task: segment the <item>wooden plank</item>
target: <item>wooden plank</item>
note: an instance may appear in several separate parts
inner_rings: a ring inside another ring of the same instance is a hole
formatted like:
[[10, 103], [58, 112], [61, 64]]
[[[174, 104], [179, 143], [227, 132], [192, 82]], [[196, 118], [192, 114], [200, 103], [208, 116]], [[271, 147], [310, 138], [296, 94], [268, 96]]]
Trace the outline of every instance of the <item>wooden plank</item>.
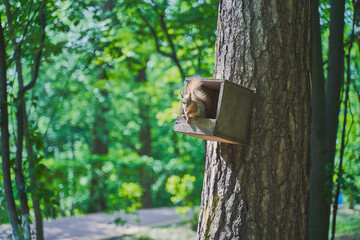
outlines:
[[221, 135], [214, 136], [214, 128], [216, 124], [216, 119], [200, 118], [197, 120], [192, 120], [190, 124], [186, 123], [186, 120], [182, 117], [178, 116], [175, 122], [174, 131], [177, 132], [185, 134], [202, 139], [211, 141], [215, 141], [234, 144], [243, 144], [246, 142], [243, 140], [239, 139]]
[[216, 119], [202, 118], [196, 119], [198, 120], [191, 119], [191, 120], [190, 124], [186, 123], [186, 121], [183, 117], [179, 116], [178, 115], [175, 122], [174, 131], [182, 133], [188, 133], [204, 135], [208, 135], [212, 136], [214, 132], [214, 128], [216, 123]]
[[210, 136], [194, 134], [188, 133], [184, 133], [184, 134], [195, 137], [203, 139], [209, 141], [214, 141], [226, 143], [235, 144], [242, 144], [234, 141], [231, 141], [226, 139], [214, 136]]

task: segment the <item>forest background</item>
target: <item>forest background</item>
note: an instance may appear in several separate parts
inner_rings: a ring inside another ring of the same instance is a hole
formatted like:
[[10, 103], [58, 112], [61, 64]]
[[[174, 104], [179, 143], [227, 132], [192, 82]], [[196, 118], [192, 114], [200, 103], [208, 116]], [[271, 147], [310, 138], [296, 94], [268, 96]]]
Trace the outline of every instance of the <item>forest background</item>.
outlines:
[[[11, 176], [17, 211], [24, 214], [21, 198], [25, 196], [39, 201], [28, 201], [31, 212], [39, 208], [44, 218], [76, 215], [101, 211], [115, 211], [123, 209], [131, 212], [141, 207], [179, 206], [192, 207], [200, 204], [204, 166], [204, 141], [173, 132], [174, 119], [180, 109], [179, 90], [183, 88], [184, 76], [194, 76], [213, 77], [217, 14], [217, 0], [166, 1], [138, 0], [108, 0], [50, 1], [26, 0], [14, 1], [6, 0], [0, 3], [1, 26], [4, 30], [8, 108], [9, 114], [9, 153]], [[342, 167], [344, 172], [339, 178], [338, 170], [342, 132], [338, 131], [337, 150], [335, 159], [334, 190], [339, 182], [346, 203], [351, 208], [360, 201], [360, 112], [359, 47], [360, 37], [357, 14], [352, 1], [345, 1], [344, 51], [351, 61], [349, 65], [345, 64], [345, 73], [349, 70], [351, 78], [346, 116], [344, 111], [345, 103], [341, 104], [338, 129], [346, 117], [345, 148]], [[330, 14], [330, 2], [321, 0], [319, 8], [325, 76], [326, 78]], [[0, 173], [0, 224], [9, 222], [5, 196], [3, 163]], [[19, 168], [19, 163], [24, 176], [23, 188], [14, 174]], [[345, 82], [342, 88], [341, 100], [345, 101]], [[351, 34], [355, 25], [355, 35]]]

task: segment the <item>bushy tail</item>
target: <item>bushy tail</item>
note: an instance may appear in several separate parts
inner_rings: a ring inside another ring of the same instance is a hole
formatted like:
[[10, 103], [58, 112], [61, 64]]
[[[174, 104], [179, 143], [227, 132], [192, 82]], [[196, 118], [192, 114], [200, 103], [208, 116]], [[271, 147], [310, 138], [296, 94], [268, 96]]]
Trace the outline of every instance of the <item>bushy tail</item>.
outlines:
[[193, 101], [198, 101], [203, 102], [201, 103], [205, 105], [205, 109], [206, 117], [209, 117], [214, 118], [216, 114], [216, 106], [213, 106], [214, 100], [216, 96], [214, 96], [213, 92], [202, 86], [203, 84], [204, 83], [198, 80], [193, 80], [188, 83], [187, 88], [187, 95], [191, 94], [190, 96]]
[[208, 101], [208, 97], [204, 91], [203, 92], [202, 86], [202, 82], [198, 80], [193, 80], [189, 82], [187, 86], [187, 94], [191, 93], [191, 96], [192, 100], [198, 101], [202, 101], [204, 103]]

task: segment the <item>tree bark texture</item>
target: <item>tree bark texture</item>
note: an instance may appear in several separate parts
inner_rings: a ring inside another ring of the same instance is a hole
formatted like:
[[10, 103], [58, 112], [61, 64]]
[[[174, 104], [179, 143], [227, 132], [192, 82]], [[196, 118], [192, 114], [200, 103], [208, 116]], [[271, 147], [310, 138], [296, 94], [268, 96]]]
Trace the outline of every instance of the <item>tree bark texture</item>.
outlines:
[[286, 0], [265, 0], [260, 1], [219, 0], [219, 10], [214, 77], [226, 79], [256, 89], [248, 145], [234, 145], [208, 141], [204, 181], [197, 239], [308, 239], [308, 226], [310, 151], [311, 110], [310, 105], [310, 2], [305, 0], [294, 1]]
[[324, 240], [328, 239], [328, 223], [327, 204], [325, 188], [326, 176], [326, 155], [327, 151], [326, 132], [326, 123], [325, 98], [325, 83], [323, 69], [321, 37], [321, 32], [319, 20], [319, 14], [318, 10], [319, 4], [318, 0], [311, 1], [312, 31], [312, 95], [311, 99], [312, 109], [311, 151], [311, 161], [310, 184], [310, 193], [311, 197], [309, 223], [309, 240]]

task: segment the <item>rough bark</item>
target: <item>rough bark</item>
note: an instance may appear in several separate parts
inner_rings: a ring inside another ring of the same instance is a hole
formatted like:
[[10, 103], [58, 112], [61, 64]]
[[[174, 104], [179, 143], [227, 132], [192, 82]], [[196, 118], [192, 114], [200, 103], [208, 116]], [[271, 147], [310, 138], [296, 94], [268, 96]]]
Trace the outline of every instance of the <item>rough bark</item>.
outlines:
[[1, 120], [0, 124], [1, 132], [1, 149], [2, 165], [3, 181], [6, 201], [7, 209], [12, 230], [13, 239], [20, 239], [19, 229], [18, 216], [16, 211], [16, 207], [14, 197], [11, 178], [10, 167], [9, 131], [8, 126], [8, 112], [7, 89], [7, 78], [6, 74], [7, 70], [6, 59], [5, 43], [4, 34], [1, 21], [0, 17], [0, 108]]
[[312, 109], [311, 151], [311, 161], [310, 184], [310, 193], [311, 197], [309, 227], [309, 240], [323, 240], [328, 239], [328, 220], [327, 216], [325, 187], [326, 177], [325, 171], [326, 165], [326, 154], [327, 150], [326, 139], [326, 133], [325, 118], [326, 114], [325, 109], [325, 82], [323, 72], [323, 65], [321, 39], [321, 33], [318, 8], [319, 2], [316, 0], [311, 2], [312, 20], [312, 95], [311, 99]]
[[250, 131], [249, 143], [245, 146], [208, 142], [204, 181], [197, 239], [308, 239], [308, 218], [309, 196], [308, 187], [310, 164], [310, 129], [311, 125], [310, 92], [310, 2], [305, 0], [293, 1], [268, 0], [264, 1], [253, 1], [221, 0], [219, 4], [219, 9], [214, 78], [224, 78], [251, 88], [256, 88]]
[[334, 160], [336, 149], [336, 142], [338, 126], [338, 119], [340, 108], [340, 93], [344, 78], [344, 45], [343, 41], [344, 35], [344, 16], [345, 0], [331, 0], [330, 23], [329, 51], [328, 56], [328, 73], [326, 89], [326, 117], [327, 139], [327, 154], [326, 154], [328, 169], [331, 169], [327, 173], [327, 181], [325, 182], [326, 190], [326, 210], [327, 224], [326, 222], [327, 229], [329, 229], [330, 209], [332, 194], [332, 180], [333, 176]]
[[[141, 124], [140, 128], [139, 139], [141, 143], [141, 147], [139, 151], [140, 156], [144, 155], [151, 156], [151, 129], [149, 113], [150, 106], [149, 105], [149, 101], [143, 98], [139, 98], [139, 117]], [[147, 169], [144, 167], [139, 167], [140, 184], [144, 190], [143, 195], [141, 200], [143, 208], [149, 208], [153, 206], [152, 199], [152, 189], [151, 191], [152, 180], [148, 173]], [[147, 80], [146, 75], [146, 64], [145, 67], [141, 68], [136, 76], [135, 81], [139, 84], [145, 84]]]

